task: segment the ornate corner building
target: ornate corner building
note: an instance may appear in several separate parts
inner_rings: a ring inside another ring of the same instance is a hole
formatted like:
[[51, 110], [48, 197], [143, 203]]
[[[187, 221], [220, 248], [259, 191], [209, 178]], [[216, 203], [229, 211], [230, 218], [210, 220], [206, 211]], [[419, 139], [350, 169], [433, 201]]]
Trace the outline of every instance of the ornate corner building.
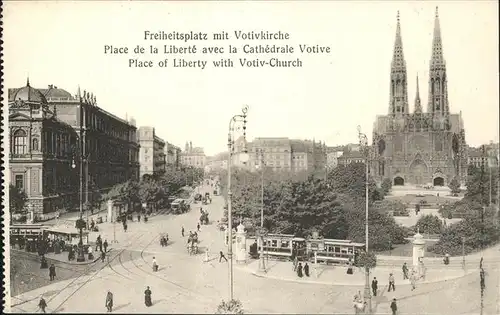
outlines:
[[74, 96], [62, 89], [52, 86], [47, 89], [38, 89], [31, 87], [28, 81], [25, 87], [9, 89], [9, 128], [10, 146], [9, 159], [10, 183], [27, 193], [26, 209], [37, 215], [53, 212], [59, 210], [77, 210], [82, 192], [82, 202], [91, 207], [97, 207], [100, 195], [106, 192], [114, 185], [130, 179], [139, 179], [139, 146], [137, 142], [135, 122], [123, 120], [109, 113], [97, 106], [95, 97], [88, 92]]
[[372, 150], [370, 150], [370, 172], [379, 181], [389, 177], [395, 185], [420, 185], [431, 184], [435, 186], [446, 186], [452, 178], [456, 177], [463, 182], [467, 169], [467, 154], [464, 125], [461, 114], [454, 114], [450, 113], [446, 64], [443, 54], [442, 42], [438, 11], [436, 7], [429, 74], [427, 111], [423, 112], [419, 91], [418, 75], [413, 113], [410, 113], [408, 102], [407, 72], [403, 49], [400, 21], [398, 11], [396, 35], [391, 66], [390, 81], [390, 97], [388, 114], [384, 116], [378, 116], [374, 124]]

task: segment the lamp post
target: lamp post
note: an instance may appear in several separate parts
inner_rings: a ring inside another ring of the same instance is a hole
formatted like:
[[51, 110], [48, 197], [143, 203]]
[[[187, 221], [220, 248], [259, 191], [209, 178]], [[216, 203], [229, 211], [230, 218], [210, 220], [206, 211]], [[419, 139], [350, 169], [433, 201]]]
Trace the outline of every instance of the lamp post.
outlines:
[[[361, 132], [361, 126], [358, 126], [358, 135], [361, 149], [364, 154], [365, 158], [365, 237], [366, 241], [365, 248], [367, 254], [369, 250], [369, 228], [368, 224], [369, 220], [369, 151], [368, 140], [367, 135]], [[365, 279], [364, 298], [368, 305], [368, 312], [371, 313], [372, 311], [371, 296], [369, 281], [370, 271], [368, 266], [365, 266]]]
[[260, 235], [259, 240], [260, 238], [260, 248], [259, 267], [259, 271], [265, 273], [266, 271], [263, 246], [264, 246], [264, 164], [264, 158], [263, 151], [261, 148], [259, 151], [260, 163], [259, 163], [261, 170], [261, 214]]
[[[244, 139], [246, 136], [246, 129], [248, 106], [244, 106], [242, 110], [242, 114], [234, 115], [231, 119], [229, 123], [228, 140], [228, 182], [228, 248], [229, 270], [229, 302], [233, 300], [233, 261], [232, 256], [233, 252], [232, 247], [233, 241], [232, 237], [233, 233], [232, 229], [232, 206], [231, 177], [231, 168], [234, 146], [234, 135], [235, 127], [237, 123], [242, 123], [243, 135]], [[245, 148], [240, 156], [240, 161], [244, 163], [248, 160], [248, 155]]]

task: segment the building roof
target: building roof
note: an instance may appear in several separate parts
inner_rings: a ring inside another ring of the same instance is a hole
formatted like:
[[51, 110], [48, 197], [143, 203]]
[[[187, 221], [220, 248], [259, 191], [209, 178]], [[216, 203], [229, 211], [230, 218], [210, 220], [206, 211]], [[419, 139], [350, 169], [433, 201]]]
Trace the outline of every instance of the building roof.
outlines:
[[9, 101], [15, 101], [19, 100], [27, 102], [32, 102], [36, 103], [47, 104], [47, 100], [41, 91], [30, 86], [29, 78], [26, 85], [27, 86], [16, 89], [9, 89], [8, 91], [9, 97]]
[[47, 89], [39, 89], [44, 95], [46, 99], [50, 99], [69, 100], [73, 100], [75, 99], [72, 94], [63, 89], [58, 88], [58, 87], [53, 85], [49, 85]]
[[363, 158], [363, 156], [360, 151], [349, 151], [347, 152], [345, 152], [341, 157], [340, 155], [339, 159], [359, 158]]

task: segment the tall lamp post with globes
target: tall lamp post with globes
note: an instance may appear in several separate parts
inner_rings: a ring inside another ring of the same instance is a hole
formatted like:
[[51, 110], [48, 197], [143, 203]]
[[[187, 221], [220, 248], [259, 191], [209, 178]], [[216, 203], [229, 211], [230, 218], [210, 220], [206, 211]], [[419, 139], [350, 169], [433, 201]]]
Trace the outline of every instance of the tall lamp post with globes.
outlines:
[[[367, 135], [361, 132], [361, 126], [357, 126], [358, 134], [361, 150], [365, 158], [365, 243], [366, 241], [365, 248], [367, 254], [369, 250], [369, 228], [368, 224], [369, 220], [369, 157], [370, 151]], [[370, 271], [368, 266], [365, 266], [365, 279], [364, 298], [367, 303], [368, 307], [368, 311], [371, 315], [372, 307], [371, 301], [370, 282]]]
[[261, 272], [266, 272], [266, 269], [264, 255], [264, 228], [264, 169], [265, 165], [264, 158], [264, 153], [262, 149], [259, 150], [260, 163], [256, 167], [258, 170], [260, 167], [261, 175], [261, 218], [259, 236], [260, 245], [259, 270]]
[[[233, 300], [233, 261], [232, 257], [233, 251], [232, 247], [233, 245], [233, 238], [232, 215], [232, 206], [231, 177], [231, 170], [232, 158], [234, 154], [234, 143], [235, 145], [234, 135], [236, 128], [236, 124], [242, 124], [243, 136], [246, 141], [246, 129], [248, 106], [243, 106], [241, 114], [235, 115], [232, 117], [229, 123], [228, 140], [228, 152], [229, 150], [228, 159], [228, 198], [227, 196], [228, 204], [228, 248], [229, 270], [229, 302]], [[246, 163], [248, 160], [248, 155], [245, 147], [242, 153], [239, 154], [240, 162]]]

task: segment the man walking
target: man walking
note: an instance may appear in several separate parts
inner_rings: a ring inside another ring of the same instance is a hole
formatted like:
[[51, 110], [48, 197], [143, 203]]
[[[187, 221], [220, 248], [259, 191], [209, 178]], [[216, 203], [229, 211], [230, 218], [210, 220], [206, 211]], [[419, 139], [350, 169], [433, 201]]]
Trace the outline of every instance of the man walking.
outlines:
[[371, 288], [372, 286], [373, 296], [377, 296], [378, 285], [378, 281], [375, 276], [372, 281]]
[[393, 298], [393, 299], [390, 306], [392, 313], [392, 315], [396, 315], [397, 313], [397, 309], [396, 298]]
[[198, 222], [197, 227], [197, 231], [200, 231], [200, 225]]
[[49, 277], [50, 281], [53, 281], [55, 279], [56, 273], [54, 264], [51, 264], [50, 268], [49, 266]]
[[185, 230], [183, 226], [182, 227], [181, 232], [183, 238], [185, 235]]
[[47, 306], [47, 304], [44, 298], [43, 297], [42, 295], [40, 298], [40, 300], [38, 306], [42, 313], [46, 313], [46, 310], [45, 310]]
[[223, 252], [224, 251], [220, 251], [220, 255], [219, 262], [220, 263], [223, 258], [226, 262], [228, 261]]
[[395, 279], [392, 273], [390, 273], [389, 279], [389, 283], [388, 292], [391, 292], [391, 287], [394, 292], [395, 290]]
[[107, 252], [108, 244], [107, 240], [105, 240], [103, 244], [104, 252]]
[[406, 262], [405, 262], [402, 267], [403, 274], [404, 280], [408, 279], [409, 278], [408, 275], [408, 267]]
[[107, 309], [107, 312], [112, 312], [113, 302], [113, 294], [112, 294], [109, 289], [107, 293], [105, 305]]

